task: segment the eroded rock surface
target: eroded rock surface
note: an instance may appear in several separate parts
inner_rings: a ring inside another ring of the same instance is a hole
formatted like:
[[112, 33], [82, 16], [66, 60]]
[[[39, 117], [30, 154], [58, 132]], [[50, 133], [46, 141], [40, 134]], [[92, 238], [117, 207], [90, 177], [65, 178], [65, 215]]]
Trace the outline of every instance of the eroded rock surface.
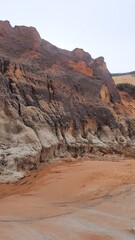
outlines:
[[0, 21], [0, 169], [1, 175], [0, 180], [15, 179], [23, 176], [26, 171], [38, 167], [43, 162], [51, 161], [57, 157], [63, 157], [70, 154], [74, 157], [82, 156], [86, 153], [94, 153], [98, 152], [103, 154], [109, 152], [125, 153], [134, 155], [135, 137], [135, 118], [122, 103], [121, 98], [104, 61], [103, 56], [94, 60], [88, 53], [81, 49], [76, 49], [72, 51], [63, 50], [56, 47], [46, 41], [41, 39], [36, 29], [32, 27], [18, 26], [12, 27], [8, 21]]

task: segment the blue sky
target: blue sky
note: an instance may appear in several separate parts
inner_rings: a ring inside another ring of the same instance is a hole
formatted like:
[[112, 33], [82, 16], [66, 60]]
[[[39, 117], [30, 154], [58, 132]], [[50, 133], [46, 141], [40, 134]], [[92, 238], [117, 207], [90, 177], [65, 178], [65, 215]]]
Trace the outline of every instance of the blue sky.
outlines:
[[21, 1], [17, 0], [0, 0], [1, 13], [0, 16], [0, 20], [9, 20], [12, 26], [17, 25], [35, 26], [42, 37], [55, 45], [61, 48], [72, 50], [77, 47], [82, 48], [91, 54], [93, 58], [100, 56], [104, 56], [108, 67], [111, 72], [123, 72], [135, 70], [135, 0], [26, 0]]

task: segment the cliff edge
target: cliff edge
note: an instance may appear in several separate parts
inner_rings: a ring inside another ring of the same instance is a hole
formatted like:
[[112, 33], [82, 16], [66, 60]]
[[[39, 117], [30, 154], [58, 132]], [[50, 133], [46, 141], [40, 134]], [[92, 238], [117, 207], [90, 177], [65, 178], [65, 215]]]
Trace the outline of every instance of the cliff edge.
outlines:
[[0, 181], [4, 181], [15, 180], [24, 176], [26, 172], [37, 167], [42, 163], [51, 161], [57, 157], [63, 157], [69, 155], [73, 157], [83, 156], [84, 154], [109, 153], [124, 153], [130, 155], [134, 155], [135, 143], [135, 119], [132, 114], [123, 103], [110, 73], [107, 68], [103, 56], [93, 60], [90, 54], [81, 49], [76, 48], [72, 51], [63, 50], [42, 39], [36, 29], [32, 27], [18, 26], [12, 27], [8, 21], [0, 21]]

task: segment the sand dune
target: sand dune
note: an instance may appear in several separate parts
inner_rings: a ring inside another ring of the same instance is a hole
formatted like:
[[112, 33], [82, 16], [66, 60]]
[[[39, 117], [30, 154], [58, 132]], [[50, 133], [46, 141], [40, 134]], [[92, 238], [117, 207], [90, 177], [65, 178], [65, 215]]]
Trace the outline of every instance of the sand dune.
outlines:
[[129, 83], [130, 84], [135, 85], [135, 74], [129, 74], [125, 75], [113, 76], [113, 81], [114, 79], [115, 84], [125, 83]]

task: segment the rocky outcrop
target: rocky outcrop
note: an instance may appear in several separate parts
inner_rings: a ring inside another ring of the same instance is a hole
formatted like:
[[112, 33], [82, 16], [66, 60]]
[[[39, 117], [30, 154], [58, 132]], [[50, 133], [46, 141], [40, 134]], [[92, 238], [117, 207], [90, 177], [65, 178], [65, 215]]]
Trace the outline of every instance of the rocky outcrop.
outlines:
[[[57, 157], [63, 157], [66, 155], [72, 155], [73, 157], [82, 156], [86, 153], [100, 153], [104, 154], [110, 152], [122, 152], [126, 149], [131, 148], [133, 154], [135, 143], [134, 125], [135, 119], [127, 115], [127, 111], [122, 102], [118, 91], [102, 57], [94, 60], [90, 55], [81, 49], [76, 49], [70, 52], [56, 47], [46, 41], [41, 39], [35, 28], [31, 27], [14, 27], [13, 29], [8, 21], [4, 22], [0, 21], [0, 26], [0, 164], [1, 180], [17, 179], [23, 176], [26, 171], [36, 168], [42, 163], [52, 161]], [[118, 111], [122, 108], [121, 112]]]

